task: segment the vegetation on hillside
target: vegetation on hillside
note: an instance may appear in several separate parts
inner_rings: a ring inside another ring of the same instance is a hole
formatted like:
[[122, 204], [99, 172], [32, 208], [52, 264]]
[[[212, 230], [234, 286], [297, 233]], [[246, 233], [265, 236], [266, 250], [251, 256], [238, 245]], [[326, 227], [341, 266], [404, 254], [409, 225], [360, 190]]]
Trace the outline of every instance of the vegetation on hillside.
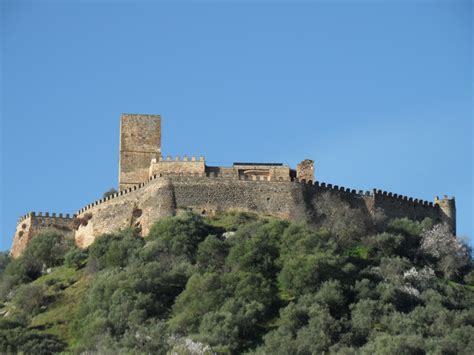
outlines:
[[70, 242], [51, 232], [34, 238], [21, 258], [10, 260], [6, 254], [0, 256], [0, 314], [0, 352], [43, 353], [97, 351], [106, 353], [201, 354], [225, 353], [288, 354], [468, 354], [474, 347], [474, 271], [469, 248], [442, 225], [432, 225], [431, 221], [415, 222], [407, 219], [366, 221], [353, 210], [344, 205], [324, 217], [320, 226], [312, 226], [244, 213], [229, 213], [206, 218], [187, 212], [157, 221], [148, 235], [141, 239], [133, 229], [99, 237], [87, 250], [79, 250]]

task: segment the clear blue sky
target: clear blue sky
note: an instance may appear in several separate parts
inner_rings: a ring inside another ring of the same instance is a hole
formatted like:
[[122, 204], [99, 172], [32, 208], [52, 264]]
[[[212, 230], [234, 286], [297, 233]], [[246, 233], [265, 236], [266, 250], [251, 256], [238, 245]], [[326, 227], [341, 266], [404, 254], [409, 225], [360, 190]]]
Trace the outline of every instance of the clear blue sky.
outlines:
[[163, 153], [168, 154], [203, 154], [210, 164], [230, 164], [234, 161], [274, 161], [294, 164], [305, 158], [315, 159], [317, 180], [359, 189], [377, 188], [431, 201], [435, 195], [455, 195], [458, 209], [458, 234], [473, 236], [473, 122], [472, 1], [407, 1], [231, 2], [126, 2], [20, 1], [2, 1], [1, 16], [2, 73], [1, 80], [1, 249], [9, 249], [18, 216], [30, 211], [73, 212], [100, 197], [102, 193], [117, 184], [119, 128], [120, 113], [161, 113], [163, 121]]

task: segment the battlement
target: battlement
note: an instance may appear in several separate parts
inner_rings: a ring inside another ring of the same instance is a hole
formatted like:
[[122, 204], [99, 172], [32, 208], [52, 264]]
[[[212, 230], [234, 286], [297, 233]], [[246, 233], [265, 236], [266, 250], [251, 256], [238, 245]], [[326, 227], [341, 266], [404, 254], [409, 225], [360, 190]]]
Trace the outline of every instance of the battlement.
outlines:
[[431, 202], [377, 189], [365, 191], [317, 181], [314, 176], [314, 160], [304, 159], [293, 169], [283, 163], [255, 162], [237, 162], [230, 166], [207, 166], [204, 156], [162, 156], [161, 151], [161, 117], [157, 115], [145, 115], [125, 114], [121, 116], [120, 137], [119, 192], [97, 200], [84, 206], [73, 215], [58, 213], [31, 212], [19, 218], [11, 252], [14, 257], [20, 255], [29, 240], [44, 230], [51, 229], [74, 237], [79, 247], [89, 246], [98, 235], [123, 228], [136, 227], [145, 234], [157, 219], [175, 214], [179, 209], [189, 209], [205, 214], [228, 210], [250, 211], [285, 218], [298, 220], [303, 219], [318, 223], [318, 215], [314, 210], [326, 193], [337, 195], [353, 208], [360, 209], [363, 214], [374, 215], [382, 210], [388, 218], [407, 218], [419, 220], [429, 217], [436, 223], [446, 223], [456, 233], [456, 211], [454, 198], [445, 197]]
[[150, 165], [149, 169], [148, 178], [154, 175], [159, 174], [181, 174], [186, 175], [205, 174], [206, 169], [205, 160], [203, 156], [201, 156], [197, 159], [194, 155], [189, 158], [185, 155], [182, 159], [180, 156], [176, 156], [174, 159], [169, 155], [165, 158], [160, 155], [156, 158], [152, 159]]
[[[367, 191], [352, 189], [341, 186], [335, 185], [328, 183], [316, 181], [315, 183], [314, 181], [314, 186], [318, 189], [324, 190], [325, 191], [329, 191], [337, 193], [340, 193], [348, 195], [359, 196], [357, 197], [364, 196], [373, 196], [373, 193], [371, 191]], [[312, 182], [303, 182], [305, 183], [312, 184]]]
[[49, 230], [57, 232], [65, 236], [74, 237], [74, 233], [72, 228], [75, 215], [59, 213], [41, 212], [30, 212], [18, 218], [15, 235], [10, 253], [14, 257], [21, 255], [25, 249], [29, 241], [41, 233]]
[[[304, 185], [323, 192], [326, 191], [337, 194], [346, 199], [357, 198], [371, 199], [375, 206], [384, 205], [386, 209], [388, 204], [391, 208], [399, 206], [424, 207], [424, 208], [439, 209], [438, 202], [432, 202], [399, 194], [376, 189], [370, 191], [358, 190], [345, 187], [329, 183], [314, 181], [316, 182], [301, 180], [297, 178], [285, 179], [281, 177], [271, 180], [269, 176], [262, 176], [254, 175], [250, 176], [244, 175], [239, 175], [225, 170], [223, 171], [207, 171], [203, 173], [199, 172], [164, 172], [151, 175], [147, 181], [122, 190], [107, 197], [99, 199], [85, 206], [78, 211], [76, 215], [81, 215], [90, 209], [103, 203], [139, 190], [154, 180], [161, 178], [166, 178], [175, 179], [186, 178], [190, 181], [197, 179], [204, 178], [214, 180], [231, 181], [274, 182], [291, 182]], [[165, 162], [181, 161], [176, 157], [174, 161], [167, 158]]]
[[178, 155], [176, 155], [173, 159], [173, 157], [169, 155], [165, 158], [161, 155], [157, 158], [152, 159], [151, 163], [164, 162], [197, 162], [195, 161], [205, 162], [204, 156], [200, 155], [198, 160], [195, 155], [190, 157], [190, 158], [186, 155], [182, 156], [184, 157], [182, 158]]
[[411, 204], [423, 206], [428, 207], [436, 207], [434, 203], [429, 201], [424, 200], [405, 196], [385, 191], [373, 189], [373, 195], [378, 199], [382, 199], [389, 202], [396, 202], [411, 203]]
[[377, 200], [382, 200], [397, 203], [408, 203], [427, 207], [431, 207], [436, 208], [436, 204], [432, 202], [424, 200], [406, 196], [399, 194], [385, 191], [378, 189], [374, 189], [370, 191], [357, 190], [322, 182], [315, 182], [314, 184], [317, 188], [326, 190], [334, 192], [342, 193], [350, 195], [357, 196], [371, 197]]
[[[255, 176], [249, 177], [244, 176], [242, 177], [232, 174], [227, 174], [223, 173], [221, 174], [215, 172], [195, 173], [185, 173], [164, 172], [164, 173], [153, 174], [147, 181], [127, 188], [103, 198], [97, 200], [85, 206], [77, 211], [77, 214], [73, 214], [73, 218], [86, 212], [90, 209], [101, 204], [119, 197], [127, 195], [141, 189], [153, 181], [160, 178], [188, 178], [192, 180], [194, 178], [201, 178], [225, 180], [235, 180], [256, 181], [260, 182], [271, 181], [263, 176], [259, 177]], [[279, 180], [272, 180], [275, 181], [287, 181], [281, 179]]]
[[68, 220], [75, 218], [77, 216], [74, 214], [70, 214], [43, 212], [30, 212], [20, 217], [17, 221], [17, 223], [19, 223], [28, 218], [54, 218]]

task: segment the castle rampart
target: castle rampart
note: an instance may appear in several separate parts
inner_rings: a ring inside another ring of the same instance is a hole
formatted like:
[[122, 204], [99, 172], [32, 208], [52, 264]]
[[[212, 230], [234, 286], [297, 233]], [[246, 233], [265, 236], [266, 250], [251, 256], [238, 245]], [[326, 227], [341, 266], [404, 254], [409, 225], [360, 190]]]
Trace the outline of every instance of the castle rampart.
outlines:
[[17, 257], [22, 254], [30, 240], [40, 233], [46, 231], [54, 231], [71, 238], [74, 238], [73, 222], [75, 215], [51, 213], [47, 212], [46, 213], [38, 212], [31, 212], [18, 219], [15, 235], [10, 252], [13, 257]]
[[229, 167], [207, 166], [204, 157], [162, 157], [161, 152], [161, 117], [156, 115], [121, 115], [119, 192], [90, 203], [79, 210], [76, 215], [29, 213], [19, 219], [11, 252], [14, 257], [20, 256], [29, 241], [41, 231], [52, 229], [74, 238], [78, 247], [87, 247], [100, 235], [131, 227], [139, 229], [144, 236], [156, 220], [165, 216], [172, 216], [180, 210], [190, 210], [203, 214], [213, 214], [218, 212], [232, 210], [249, 211], [294, 220], [304, 220], [318, 223], [316, 210], [321, 207], [320, 202], [324, 194], [336, 195], [365, 214], [372, 215], [381, 211], [389, 218], [407, 218], [419, 220], [429, 217], [436, 223], [447, 223], [455, 234], [456, 226], [455, 198], [436, 199], [434, 203], [379, 190], [362, 191], [322, 182], [314, 181], [314, 161], [307, 159], [302, 161], [295, 170], [281, 163], [246, 163], [238, 162]]
[[236, 176], [225, 177], [211, 172], [205, 175], [163, 174], [153, 176], [146, 182], [120, 192], [108, 198], [99, 200], [78, 211], [78, 219], [90, 214], [86, 225], [80, 225], [76, 233], [76, 240], [79, 246], [87, 247], [98, 235], [133, 226], [141, 229], [143, 234], [147, 234], [150, 227], [160, 217], [175, 214], [177, 210], [186, 209], [203, 214], [212, 214], [222, 211], [234, 210], [247, 211], [294, 220], [310, 220], [315, 218], [314, 210], [322, 193], [328, 192], [338, 196], [354, 208], [358, 208], [371, 215], [381, 208], [388, 218], [408, 217], [417, 221], [429, 217], [435, 222], [443, 222], [443, 213], [437, 204], [379, 190], [359, 191], [336, 185], [317, 182], [313, 184], [299, 181], [270, 181], [263, 177], [240, 178]]

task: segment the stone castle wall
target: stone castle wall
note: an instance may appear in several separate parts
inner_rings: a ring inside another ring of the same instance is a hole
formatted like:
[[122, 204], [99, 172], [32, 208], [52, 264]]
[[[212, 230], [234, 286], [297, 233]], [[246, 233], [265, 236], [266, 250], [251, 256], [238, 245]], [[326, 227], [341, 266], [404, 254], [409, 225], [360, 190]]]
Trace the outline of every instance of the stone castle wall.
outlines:
[[192, 210], [197, 213], [208, 214], [232, 210], [247, 211], [296, 221], [301, 220], [317, 222], [316, 207], [322, 195], [328, 193], [338, 196], [352, 206], [369, 215], [380, 209], [390, 218], [406, 217], [416, 220], [422, 220], [428, 216], [436, 223], [449, 221], [439, 203], [428, 202], [379, 190], [367, 191], [358, 191], [330, 184], [299, 182], [296, 178], [291, 181], [269, 181], [264, 177], [241, 178], [220, 176], [213, 172], [207, 172], [205, 176], [199, 174], [193, 175], [164, 174], [152, 176], [148, 181], [96, 201], [79, 210], [75, 218], [68, 217], [28, 215], [19, 222], [11, 253], [15, 257], [21, 254], [29, 240], [35, 235], [48, 227], [69, 235], [74, 235], [77, 245], [83, 248], [88, 246], [100, 235], [131, 227], [141, 229], [142, 235], [148, 234], [150, 227], [160, 218], [173, 215], [180, 209]]
[[203, 214], [212, 214], [222, 211], [234, 210], [247, 211], [293, 220], [303, 220], [317, 222], [315, 211], [318, 201], [323, 193], [330, 193], [349, 203], [353, 208], [358, 208], [369, 215], [381, 208], [389, 218], [407, 217], [415, 220], [422, 220], [428, 216], [436, 223], [445, 221], [444, 213], [438, 204], [411, 198], [378, 190], [364, 192], [324, 183], [304, 183], [296, 181], [243, 180], [236, 178], [221, 177], [209, 172], [207, 176], [189, 176], [170, 174], [152, 177], [149, 181], [116, 194], [108, 198], [99, 200], [78, 211], [78, 219], [87, 219], [88, 223], [80, 225], [76, 233], [76, 242], [81, 248], [90, 245], [97, 236], [106, 233], [110, 233], [122, 228], [136, 227], [141, 229], [143, 236], [147, 234], [152, 224], [161, 217], [173, 215], [180, 209], [186, 209]]
[[10, 253], [14, 258], [21, 255], [32, 238], [33, 238], [40, 233], [46, 231], [52, 231], [57, 232], [67, 237], [74, 238], [75, 233], [73, 227], [74, 215], [50, 213], [37, 213], [31, 212], [21, 217], [18, 221]]
[[200, 156], [198, 160], [194, 155], [189, 159], [186, 155], [181, 159], [178, 155], [174, 159], [170, 156], [163, 158], [161, 156], [155, 159], [152, 159], [149, 169], [149, 173], [147, 178], [154, 175], [161, 174], [196, 175], [205, 175], [206, 169], [204, 157]]
[[304, 215], [302, 190], [300, 185], [290, 182], [272, 182], [261, 180], [245, 180], [221, 178], [211, 174], [207, 176], [181, 176], [177, 175], [157, 176], [147, 182], [95, 202], [78, 211], [77, 218], [88, 222], [80, 224], [75, 234], [77, 246], [84, 247], [90, 245], [97, 236], [106, 233], [110, 233], [128, 227], [136, 227], [141, 229], [143, 235], [147, 234], [152, 224], [161, 217], [173, 215], [180, 209], [189, 209], [198, 213], [211, 214], [221, 211], [232, 210], [251, 211], [286, 218], [296, 219]]
[[312, 160], [306, 159], [297, 165], [296, 174], [296, 175], [300, 181], [311, 182], [315, 181], [314, 176], [314, 161]]
[[279, 163], [235, 163], [230, 167], [207, 166], [203, 157], [163, 158], [161, 154], [161, 117], [157, 115], [124, 114], [121, 118], [120, 133], [119, 192], [94, 202], [79, 210], [77, 216], [29, 214], [21, 218], [17, 226], [11, 253], [15, 258], [22, 253], [29, 241], [42, 231], [51, 229], [75, 238], [77, 246], [84, 248], [91, 244], [97, 236], [130, 227], [141, 229], [142, 235], [148, 234], [151, 225], [161, 217], [174, 215], [179, 209], [189, 209], [201, 214], [209, 214], [231, 210], [249, 211], [294, 220], [318, 221], [317, 210], [323, 194], [334, 194], [369, 216], [381, 210], [390, 218], [408, 217], [419, 221], [429, 216], [434, 222], [445, 222], [455, 233], [456, 216], [455, 201], [446, 197], [432, 203], [378, 190], [364, 192], [314, 181], [314, 161], [307, 159], [298, 164], [296, 170]]

